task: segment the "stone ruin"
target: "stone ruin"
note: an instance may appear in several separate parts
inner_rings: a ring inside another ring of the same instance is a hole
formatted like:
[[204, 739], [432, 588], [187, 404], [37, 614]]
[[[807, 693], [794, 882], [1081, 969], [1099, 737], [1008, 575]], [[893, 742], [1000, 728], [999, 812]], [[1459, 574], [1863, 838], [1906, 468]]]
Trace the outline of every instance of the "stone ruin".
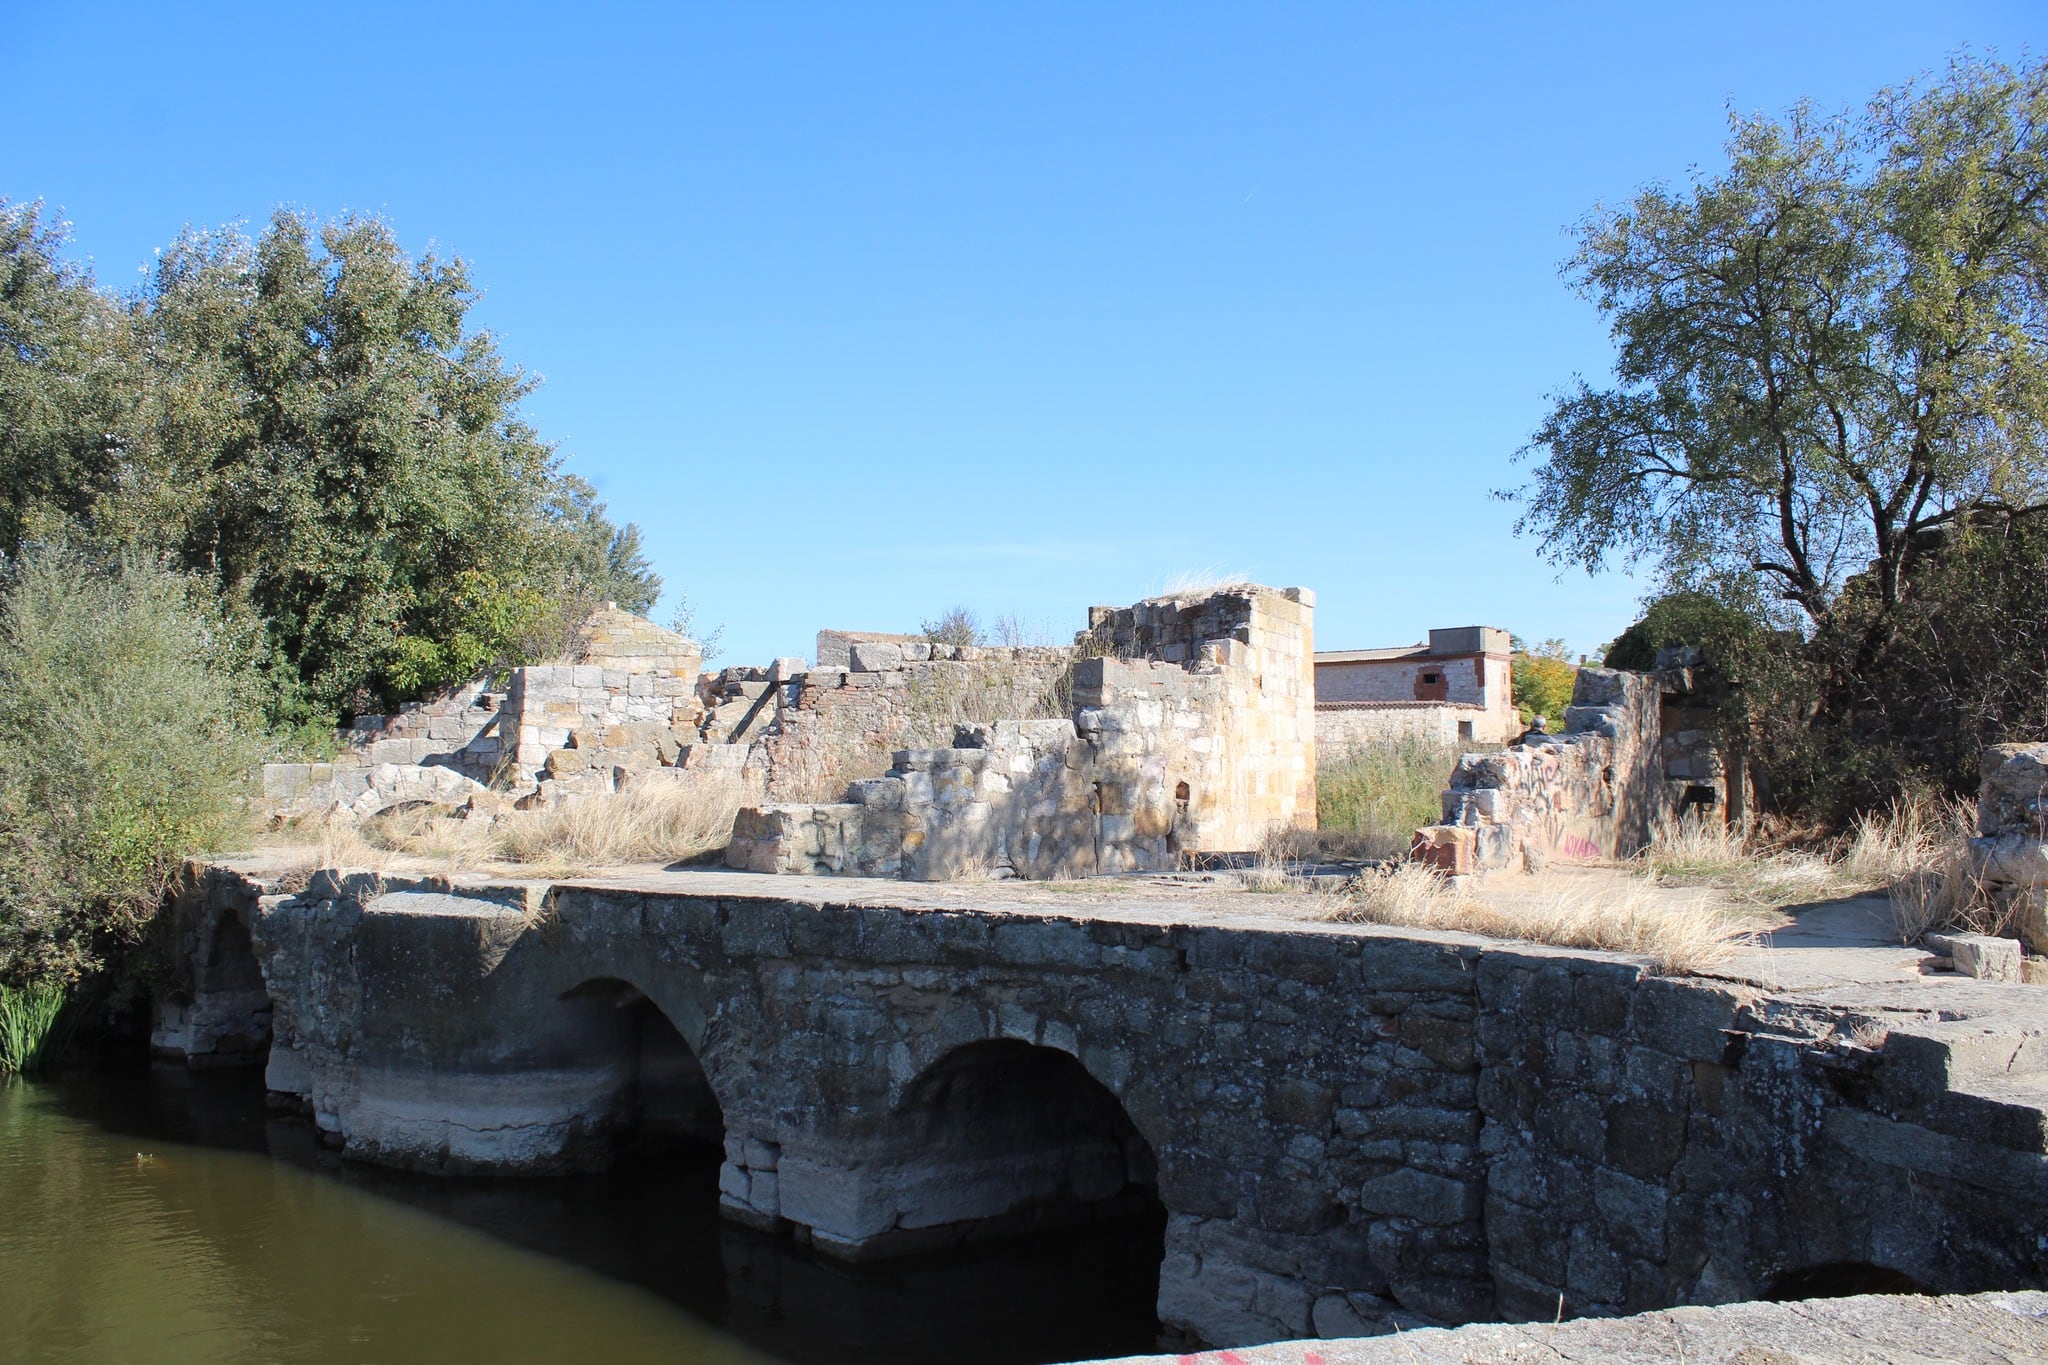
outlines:
[[1500, 751], [1463, 754], [1442, 797], [1442, 822], [1418, 830], [1412, 856], [1453, 876], [1514, 868], [1540, 870], [1549, 860], [1588, 861], [1625, 858], [1645, 848], [1659, 824], [1687, 812], [1740, 824], [1749, 808], [1746, 762], [1714, 732], [1711, 715], [1724, 686], [1696, 650], [1664, 651], [1652, 673], [1581, 667], [1562, 734], [1528, 733]]
[[2026, 949], [2033, 954], [2048, 955], [2048, 745], [2003, 744], [1986, 749], [1980, 765], [1983, 779], [1978, 810], [1978, 837], [1971, 841], [1976, 879]]
[[457, 808], [470, 817], [611, 796], [648, 782], [721, 784], [744, 802], [727, 862], [759, 870], [946, 880], [966, 876], [1058, 877], [1173, 867], [1183, 853], [1253, 851], [1274, 828], [1315, 825], [1313, 594], [1248, 586], [1148, 600], [1127, 608], [1095, 608], [1074, 646], [975, 647], [859, 632], [821, 631], [818, 652], [845, 665], [810, 668], [799, 658], [703, 673], [696, 643], [608, 604], [582, 624], [568, 659], [478, 680], [395, 715], [358, 719], [333, 762], [266, 765], [263, 791], [277, 814], [366, 817], [407, 803]]
[[[1184, 853], [1255, 850], [1274, 828], [1314, 827], [1315, 809], [1312, 594], [1244, 586], [1199, 596], [1157, 598], [1123, 609], [1095, 608], [1075, 648], [1047, 655], [1071, 679], [1069, 715], [957, 725], [947, 746], [899, 749], [887, 774], [849, 783], [841, 801], [763, 804], [741, 811], [726, 858], [728, 866], [764, 872], [881, 876], [923, 881], [1008, 876], [1043, 879], [1174, 868]], [[924, 662], [903, 656], [904, 645], [854, 643], [849, 681], [886, 694], [909, 685], [900, 675]]]

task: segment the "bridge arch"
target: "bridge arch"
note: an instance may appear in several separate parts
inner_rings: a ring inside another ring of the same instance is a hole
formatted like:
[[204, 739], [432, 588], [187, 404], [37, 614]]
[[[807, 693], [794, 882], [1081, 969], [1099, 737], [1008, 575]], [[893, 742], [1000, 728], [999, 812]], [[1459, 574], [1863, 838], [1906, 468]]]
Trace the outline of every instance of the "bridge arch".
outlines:
[[588, 1150], [578, 1165], [605, 1166], [622, 1153], [652, 1148], [723, 1148], [725, 1115], [703, 1061], [666, 1010], [631, 982], [615, 977], [593, 977], [560, 995], [583, 1064], [604, 1078]]
[[886, 1241], [890, 1253], [1019, 1235], [1120, 1215], [1165, 1220], [1159, 1200], [1157, 1156], [1116, 1095], [1068, 1051], [1015, 1039], [987, 1039], [954, 1047], [925, 1068], [904, 1088], [889, 1117], [887, 1145], [896, 1218]]

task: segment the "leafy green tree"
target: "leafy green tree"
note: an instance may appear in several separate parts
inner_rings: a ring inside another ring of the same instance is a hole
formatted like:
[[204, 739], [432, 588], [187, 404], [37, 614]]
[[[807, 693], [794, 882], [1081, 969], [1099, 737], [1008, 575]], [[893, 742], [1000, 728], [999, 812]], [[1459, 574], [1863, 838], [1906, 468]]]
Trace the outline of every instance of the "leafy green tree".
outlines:
[[245, 834], [245, 800], [257, 758], [258, 644], [248, 627], [222, 611], [211, 585], [132, 552], [109, 557], [60, 544], [34, 543], [0, 566], [0, 986], [69, 981], [139, 936], [182, 858], [226, 845]]
[[560, 470], [557, 454], [517, 413], [534, 381], [502, 358], [491, 335], [468, 324], [475, 292], [463, 262], [408, 257], [382, 222], [352, 217], [324, 224], [281, 211], [255, 241], [235, 232], [188, 232], [162, 254], [145, 288], [127, 301], [111, 298], [62, 258], [63, 237], [32, 208], [0, 206], [0, 363], [0, 552], [36, 533], [168, 553], [177, 567], [209, 577], [234, 609], [264, 624], [273, 721], [308, 722], [322, 714], [383, 709], [491, 666], [544, 655], [589, 607], [607, 599], [644, 612], [659, 593], [635, 527], [613, 525], [589, 484]]
[[1511, 682], [1513, 695], [1525, 725], [1540, 713], [1553, 733], [1561, 732], [1576, 682], [1577, 667], [1563, 639], [1548, 639], [1533, 647], [1516, 636], [1511, 642]]
[[1579, 385], [1559, 399], [1530, 447], [1543, 461], [1524, 490], [1522, 523], [1556, 559], [1596, 570], [1616, 556], [1652, 556], [1678, 585], [1759, 585], [1812, 623], [1824, 618], [1849, 575], [1868, 571], [1880, 632], [1911, 587], [1934, 536], [1979, 515], [2042, 507], [2048, 450], [2048, 69], [1959, 60], [1939, 82], [1882, 92], [1860, 116], [1826, 120], [1803, 104], [1786, 119], [1734, 118], [1725, 173], [1696, 176], [1684, 191], [1658, 187], [1586, 221], [1566, 276], [1610, 318], [1617, 349], [1612, 386]]
[[230, 592], [244, 591], [319, 703], [351, 711], [387, 706], [514, 655], [549, 597], [611, 597], [643, 610], [658, 590], [632, 528], [613, 528], [587, 484], [558, 474], [554, 451], [516, 414], [533, 381], [501, 358], [491, 335], [466, 326], [475, 293], [463, 263], [408, 259], [383, 223], [355, 217], [320, 226], [281, 212], [259, 240], [190, 233], [165, 254], [137, 317], [162, 362], [154, 391], [155, 467], [179, 495], [148, 499], [155, 524], [171, 529], [182, 562], [216, 575]]
[[1702, 644], [1732, 684], [1723, 725], [1741, 727], [1787, 806], [1832, 819], [1911, 787], [1970, 788], [1976, 744], [2041, 728], [2009, 689], [1979, 684], [1985, 672], [2025, 675], [2048, 625], [2041, 611], [1996, 626], [1986, 604], [2023, 610], [2043, 562], [2036, 528], [2048, 506], [2048, 70], [1960, 58], [1939, 78], [1881, 93], [1856, 115], [1825, 119], [1803, 104], [1782, 120], [1734, 118], [1725, 171], [1698, 173], [1684, 190], [1658, 187], [1587, 219], [1565, 274], [1610, 320], [1616, 347], [1613, 383], [1564, 392], [1523, 454], [1539, 458], [1518, 523], [1557, 561], [1596, 571], [1617, 558], [1656, 565], [1670, 590], [1612, 648], [1611, 661], [1643, 667], [1660, 643]]
[[117, 484], [122, 464], [123, 433], [137, 399], [135, 357], [126, 313], [94, 287], [89, 274], [63, 259], [63, 228], [47, 224], [40, 204], [10, 204], [0, 199], [0, 548], [15, 546], [34, 530], [49, 530], [84, 514]]
[[1728, 661], [1753, 638], [1769, 629], [1757, 618], [1709, 593], [1680, 591], [1658, 595], [1647, 602], [1643, 616], [1603, 649], [1604, 667], [1642, 671], [1653, 668], [1659, 651], [1680, 646], [1700, 649], [1716, 660]]

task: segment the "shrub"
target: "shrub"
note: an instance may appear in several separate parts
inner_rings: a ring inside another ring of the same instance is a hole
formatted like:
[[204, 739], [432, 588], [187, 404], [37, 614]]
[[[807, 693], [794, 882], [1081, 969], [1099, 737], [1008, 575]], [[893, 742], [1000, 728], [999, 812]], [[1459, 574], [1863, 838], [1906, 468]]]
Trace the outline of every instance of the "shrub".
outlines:
[[0, 568], [0, 980], [19, 986], [69, 980], [99, 964], [110, 947], [135, 940], [183, 857], [217, 848], [245, 834], [245, 796], [259, 752], [245, 719], [258, 693], [252, 640], [209, 602], [204, 585], [136, 556], [101, 561], [58, 543], [32, 546]]

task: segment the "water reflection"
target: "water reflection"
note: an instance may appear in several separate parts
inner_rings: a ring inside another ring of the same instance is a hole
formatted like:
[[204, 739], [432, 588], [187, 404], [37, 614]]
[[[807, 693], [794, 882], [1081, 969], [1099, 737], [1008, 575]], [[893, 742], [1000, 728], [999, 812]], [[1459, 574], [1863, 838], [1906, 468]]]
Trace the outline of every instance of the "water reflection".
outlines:
[[716, 1156], [700, 1150], [635, 1157], [608, 1175], [541, 1181], [439, 1180], [344, 1163], [318, 1147], [307, 1124], [270, 1113], [254, 1073], [169, 1070], [0, 1090], [0, 1358], [27, 1360], [444, 1362], [484, 1356], [505, 1360], [703, 1361], [892, 1362], [976, 1360], [1017, 1365], [1152, 1350], [1161, 1229], [1154, 1218], [975, 1253], [856, 1269], [812, 1257], [783, 1240], [726, 1225], [716, 1214]]

